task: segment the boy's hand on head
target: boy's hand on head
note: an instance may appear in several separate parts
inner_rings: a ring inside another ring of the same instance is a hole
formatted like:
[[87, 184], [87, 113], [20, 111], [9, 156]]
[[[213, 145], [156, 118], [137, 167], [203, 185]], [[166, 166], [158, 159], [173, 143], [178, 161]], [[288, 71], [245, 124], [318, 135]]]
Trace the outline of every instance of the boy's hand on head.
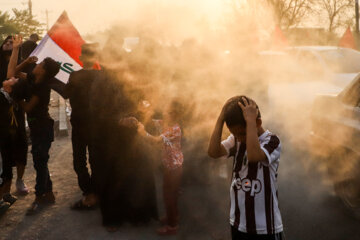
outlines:
[[12, 37], [13, 43], [13, 48], [18, 48], [22, 45], [22, 41], [23, 39], [21, 35], [16, 35]]
[[258, 116], [258, 109], [255, 102], [251, 99], [247, 99], [243, 97], [242, 99], [244, 103], [243, 105], [241, 102], [238, 102], [238, 104], [242, 110], [243, 112], [244, 117], [247, 123], [252, 121], [255, 122]]

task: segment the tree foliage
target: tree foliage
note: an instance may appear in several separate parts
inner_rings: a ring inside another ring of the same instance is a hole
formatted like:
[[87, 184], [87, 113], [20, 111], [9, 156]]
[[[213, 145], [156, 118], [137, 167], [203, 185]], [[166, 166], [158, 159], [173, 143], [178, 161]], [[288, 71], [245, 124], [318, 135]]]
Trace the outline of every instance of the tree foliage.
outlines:
[[354, 0], [322, 0], [318, 2], [320, 2], [320, 6], [321, 10], [325, 11], [327, 18], [328, 32], [333, 33], [337, 28], [347, 26], [345, 25], [350, 25], [353, 20], [353, 9], [355, 4]]
[[272, 8], [276, 23], [279, 27], [287, 29], [291, 27], [295, 27], [299, 25], [307, 16], [313, 12], [314, 0], [267, 0], [267, 1], [271, 8]]
[[0, 11], [0, 39], [1, 43], [8, 35], [16, 34], [20, 34], [27, 39], [31, 34], [35, 33], [41, 36], [44, 30], [44, 24], [41, 23], [32, 16], [28, 10], [24, 10], [12, 9], [13, 17], [6, 11], [4, 12]]

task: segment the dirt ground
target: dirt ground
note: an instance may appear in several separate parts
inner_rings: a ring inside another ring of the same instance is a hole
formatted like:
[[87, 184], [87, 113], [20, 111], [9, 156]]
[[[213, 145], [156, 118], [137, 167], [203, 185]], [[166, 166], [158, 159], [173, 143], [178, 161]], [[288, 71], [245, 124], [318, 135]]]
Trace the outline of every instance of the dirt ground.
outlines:
[[[72, 150], [70, 137], [62, 137], [56, 139], [53, 144], [50, 153], [49, 169], [53, 183], [53, 187], [56, 198], [56, 204], [46, 208], [36, 216], [25, 216], [26, 211], [34, 199], [35, 171], [32, 165], [32, 157], [29, 153], [25, 177], [25, 182], [31, 188], [31, 193], [26, 196], [19, 196], [17, 201], [0, 220], [0, 239], [107, 239], [141, 240], [170, 239], [228, 239], [227, 209], [223, 212], [221, 219], [216, 216], [218, 210], [209, 213], [208, 205], [212, 205], [216, 208], [228, 203], [228, 199], [225, 197], [221, 203], [212, 201], [218, 201], [215, 196], [219, 192], [211, 190], [212, 185], [208, 185], [200, 191], [199, 186], [195, 185], [194, 186], [188, 185], [183, 191], [180, 199], [188, 199], [185, 201], [180, 200], [180, 208], [184, 210], [181, 219], [181, 228], [177, 237], [160, 237], [156, 235], [155, 230], [158, 226], [157, 222], [152, 222], [148, 225], [135, 227], [130, 225], [123, 225], [117, 233], [108, 233], [101, 225], [101, 218], [99, 209], [92, 211], [85, 211], [79, 212], [70, 210], [69, 205], [81, 197], [81, 193], [78, 186], [75, 172], [72, 167]], [[158, 199], [160, 212], [163, 212], [161, 196], [161, 179], [159, 173], [157, 177]], [[205, 205], [202, 199], [206, 195], [215, 195], [210, 202]], [[227, 188], [223, 188], [224, 195], [227, 196]], [[214, 224], [222, 226], [222, 228], [213, 228]], [[209, 218], [214, 220], [209, 222]], [[13, 185], [12, 190], [16, 187]]]

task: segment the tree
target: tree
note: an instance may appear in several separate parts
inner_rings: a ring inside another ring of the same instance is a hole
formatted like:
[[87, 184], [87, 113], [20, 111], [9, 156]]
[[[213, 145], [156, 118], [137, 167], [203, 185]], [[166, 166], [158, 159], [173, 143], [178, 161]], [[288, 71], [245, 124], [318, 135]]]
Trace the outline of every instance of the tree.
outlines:
[[287, 28], [298, 26], [309, 14], [313, 12], [314, 0], [266, 0], [271, 7], [275, 16], [275, 20], [277, 25], [281, 28], [289, 29]]
[[29, 10], [24, 10], [12, 9], [13, 14], [12, 18], [9, 13], [5, 11], [6, 12], [0, 12], [0, 39], [1, 43], [8, 35], [16, 34], [20, 34], [25, 37], [27, 37], [34, 33], [35, 33], [41, 36], [45, 25], [36, 20], [30, 13]]
[[332, 33], [339, 27], [345, 26], [350, 24], [352, 21], [353, 16], [353, 12], [352, 10], [355, 4], [354, 0], [321, 0], [320, 3], [320, 9], [326, 12], [328, 23], [328, 30], [331, 34]]
[[23, 36], [29, 36], [34, 33], [41, 35], [44, 30], [45, 25], [36, 20], [30, 13], [28, 9], [24, 10], [22, 10], [12, 9], [12, 10], [14, 14], [14, 18], [12, 19], [14, 24], [18, 30], [18, 33], [22, 35]]
[[8, 13], [9, 12], [1, 12], [0, 10], [0, 40], [2, 43], [4, 39], [8, 36], [15, 33], [18, 33], [17, 27], [15, 26], [10, 17]]

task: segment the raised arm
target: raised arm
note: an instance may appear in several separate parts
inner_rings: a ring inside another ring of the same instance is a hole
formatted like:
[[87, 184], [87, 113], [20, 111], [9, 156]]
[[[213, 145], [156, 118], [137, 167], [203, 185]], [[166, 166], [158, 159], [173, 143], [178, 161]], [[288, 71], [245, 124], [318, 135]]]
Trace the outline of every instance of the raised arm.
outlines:
[[221, 139], [224, 123], [224, 106], [218, 118], [214, 129], [211, 136], [209, 145], [208, 150], [208, 155], [213, 158], [218, 158], [227, 155], [227, 152], [225, 148], [221, 143]]
[[20, 64], [16, 66], [15, 73], [15, 75], [26, 74], [21, 72], [24, 68], [30, 64], [35, 63], [39, 60], [38, 59], [36, 56], [33, 56], [29, 57], [21, 63]]
[[258, 111], [256, 104], [253, 100], [249, 99], [249, 101], [245, 98], [243, 98], [244, 104], [244, 105], [240, 102], [238, 103], [242, 110], [246, 121], [246, 145], [247, 157], [249, 162], [263, 162], [267, 159], [265, 154], [263, 150], [261, 149], [259, 140], [258, 135], [258, 129], [257, 125]]
[[22, 36], [18, 35], [14, 37], [13, 38], [13, 48], [12, 52], [8, 66], [7, 78], [15, 77], [16, 73], [16, 69], [18, 58], [19, 53], [19, 49], [22, 43]]
[[16, 77], [18, 77], [22, 79], [26, 79], [27, 75], [27, 74], [20, 71], [26, 66], [32, 63], [36, 63], [39, 59], [35, 56], [28, 57], [25, 61], [18, 65], [17, 64], [19, 52], [20, 47], [22, 43], [22, 37], [18, 35], [18, 36], [13, 37], [13, 48], [12, 53], [8, 67], [8, 69], [7, 78]]

